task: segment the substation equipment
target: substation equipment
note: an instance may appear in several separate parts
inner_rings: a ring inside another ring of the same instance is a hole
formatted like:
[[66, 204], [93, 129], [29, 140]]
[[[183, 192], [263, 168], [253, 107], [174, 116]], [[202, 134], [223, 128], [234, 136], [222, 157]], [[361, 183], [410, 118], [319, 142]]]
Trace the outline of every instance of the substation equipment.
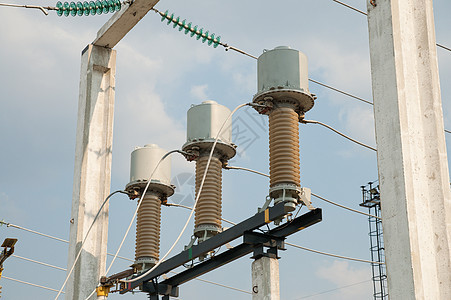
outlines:
[[[160, 235], [161, 213], [161, 204], [167, 203], [167, 197], [173, 196], [175, 187], [170, 183], [171, 173], [171, 161], [170, 156], [160, 162], [167, 151], [154, 144], [149, 144], [142, 147], [136, 147], [131, 154], [130, 181], [126, 186], [126, 190], [132, 198], [139, 197], [141, 204], [138, 210], [136, 225], [136, 239], [134, 271], [137, 272], [149, 269], [155, 265], [159, 259]], [[154, 170], [149, 184], [149, 170]], [[146, 192], [144, 193], [146, 185], [148, 185]], [[157, 169], [158, 162], [160, 164]]]
[[[278, 250], [285, 250], [284, 241], [286, 237], [321, 221], [322, 213], [321, 208], [313, 208], [310, 201], [310, 189], [300, 186], [299, 122], [303, 120], [305, 112], [312, 108], [316, 97], [308, 91], [308, 79], [307, 58], [302, 52], [283, 46], [264, 52], [258, 59], [258, 91], [249, 105], [253, 106], [260, 114], [269, 115], [269, 142], [270, 182], [269, 193], [264, 204], [255, 215], [225, 230], [222, 227], [222, 169], [236, 153], [236, 147], [232, 142], [232, 125], [229, 108], [210, 100], [191, 107], [187, 114], [187, 140], [181, 151], [189, 161], [196, 161], [196, 198], [199, 197], [195, 210], [194, 232], [190, 242], [182, 252], [156, 265], [159, 258], [160, 224], [160, 208], [174, 192], [174, 187], [170, 182], [170, 161], [166, 158], [152, 176], [151, 183], [147, 182], [150, 170], [155, 168], [165, 152], [154, 144], [135, 149], [132, 154], [130, 182], [126, 188], [132, 198], [139, 197], [142, 202], [138, 212], [135, 262], [130, 269], [101, 279], [100, 291], [116, 286], [116, 291], [122, 294], [133, 291], [136, 287], [149, 294], [150, 299], [178, 297], [180, 285], [248, 254], [253, 253], [252, 259], [258, 259], [264, 256], [279, 259]], [[200, 259], [196, 264], [177, 274], [158, 282], [158, 278], [181, 266], [194, 261]], [[215, 255], [210, 255], [221, 246], [242, 237], [242, 242], [231, 248]], [[212, 148], [217, 136], [219, 137], [213, 151], [203, 187], [200, 192], [200, 186]], [[305, 205], [310, 211], [294, 218], [291, 213], [301, 204]], [[266, 231], [259, 229], [273, 222], [276, 226]], [[146, 184], [150, 185], [143, 195]]]

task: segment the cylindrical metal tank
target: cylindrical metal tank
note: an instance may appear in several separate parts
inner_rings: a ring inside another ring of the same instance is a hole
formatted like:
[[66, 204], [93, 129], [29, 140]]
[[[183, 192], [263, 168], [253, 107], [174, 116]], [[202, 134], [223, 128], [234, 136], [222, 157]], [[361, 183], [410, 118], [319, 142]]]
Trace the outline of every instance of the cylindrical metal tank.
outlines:
[[[131, 154], [130, 181], [129, 185], [134, 183], [139, 182], [147, 181], [152, 172], [155, 168], [160, 160], [167, 152], [167, 151], [154, 144], [148, 144], [143, 147], [136, 147], [134, 151]], [[170, 186], [171, 170], [171, 158], [167, 157], [164, 161], [161, 162], [158, 168], [154, 173], [152, 177], [152, 182], [159, 182]]]
[[263, 104], [264, 100], [268, 99], [275, 100], [282, 100], [288, 102], [292, 102], [295, 106], [296, 111], [303, 113], [311, 109], [314, 104], [314, 96], [309, 92], [308, 83], [308, 66], [307, 57], [300, 51], [292, 49], [287, 46], [280, 46], [270, 50], [266, 50], [258, 59], [257, 72], [258, 80], [258, 89], [253, 101], [256, 103]]
[[[201, 104], [193, 106], [188, 110], [187, 117], [187, 143], [204, 140], [205, 141], [211, 140], [214, 141], [222, 125], [231, 112], [228, 108], [212, 100], [208, 100], [201, 103]], [[225, 143], [232, 143], [232, 119], [230, 118], [225, 124], [220, 136], [219, 140]]]

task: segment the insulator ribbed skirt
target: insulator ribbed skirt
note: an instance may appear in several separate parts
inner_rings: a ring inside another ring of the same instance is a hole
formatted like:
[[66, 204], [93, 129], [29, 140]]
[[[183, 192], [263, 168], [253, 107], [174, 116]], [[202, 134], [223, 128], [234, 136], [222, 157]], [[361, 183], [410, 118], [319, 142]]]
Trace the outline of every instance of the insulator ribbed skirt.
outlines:
[[[221, 226], [222, 208], [222, 164], [219, 159], [213, 156], [211, 160], [205, 181], [201, 192], [195, 212], [195, 227], [208, 224], [213, 225]], [[196, 198], [199, 191], [200, 186], [206, 166], [208, 160], [208, 156], [201, 156], [196, 161]]]
[[286, 107], [280, 107], [273, 110], [269, 115], [269, 139], [270, 173], [270, 187], [282, 183], [291, 183], [300, 186], [300, 171], [299, 142], [298, 115], [292, 108]]
[[159, 257], [160, 237], [161, 204], [159, 197], [154, 194], [147, 194], [139, 201], [142, 201], [137, 217], [136, 238], [135, 259], [151, 257], [158, 261]]

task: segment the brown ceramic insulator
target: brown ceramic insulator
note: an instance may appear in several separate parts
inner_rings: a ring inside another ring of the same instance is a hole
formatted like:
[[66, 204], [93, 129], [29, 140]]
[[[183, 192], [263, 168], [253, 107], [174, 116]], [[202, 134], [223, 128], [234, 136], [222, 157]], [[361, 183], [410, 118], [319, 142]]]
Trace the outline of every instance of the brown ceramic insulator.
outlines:
[[156, 194], [148, 193], [139, 201], [142, 201], [141, 205], [138, 211], [136, 231], [136, 238], [135, 259], [144, 258], [153, 258], [158, 261], [159, 257], [160, 235], [161, 206], [160, 198]]
[[287, 183], [300, 185], [300, 169], [299, 146], [298, 115], [291, 107], [277, 107], [269, 115], [269, 135], [270, 169], [270, 188], [277, 184]]
[[[213, 156], [210, 163], [207, 174], [195, 211], [195, 227], [202, 225], [212, 225], [221, 226], [222, 208], [222, 163], [218, 158]], [[196, 196], [197, 196], [207, 163], [208, 159], [208, 156], [201, 156], [196, 161]]]

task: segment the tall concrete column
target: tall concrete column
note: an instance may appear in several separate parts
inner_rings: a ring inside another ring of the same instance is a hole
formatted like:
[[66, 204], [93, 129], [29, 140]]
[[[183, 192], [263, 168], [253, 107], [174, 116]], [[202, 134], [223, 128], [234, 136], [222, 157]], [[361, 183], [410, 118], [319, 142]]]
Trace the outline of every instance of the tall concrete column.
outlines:
[[[115, 87], [116, 51], [111, 49], [97, 46], [89, 45], [82, 54], [78, 115], [76, 139], [75, 164], [71, 220], [69, 254], [68, 259], [68, 271], [72, 266], [76, 256], [91, 224], [101, 205], [110, 192], [111, 164], [112, 158], [113, 120]], [[82, 253], [67, 284], [66, 291], [66, 299], [75, 300], [84, 300], [95, 289], [100, 277], [105, 273], [107, 246], [108, 222], [108, 204], [106, 204], [91, 231], [83, 247]], [[95, 293], [92, 298], [96, 299]]]
[[445, 140], [438, 70], [432, 0], [375, 0], [368, 3], [368, 17], [377, 148], [381, 202], [389, 294], [391, 299], [451, 299], [451, 201], [448, 164]]
[[272, 258], [263, 256], [255, 260], [252, 264], [252, 300], [280, 300], [279, 275], [279, 263], [277, 258]]

